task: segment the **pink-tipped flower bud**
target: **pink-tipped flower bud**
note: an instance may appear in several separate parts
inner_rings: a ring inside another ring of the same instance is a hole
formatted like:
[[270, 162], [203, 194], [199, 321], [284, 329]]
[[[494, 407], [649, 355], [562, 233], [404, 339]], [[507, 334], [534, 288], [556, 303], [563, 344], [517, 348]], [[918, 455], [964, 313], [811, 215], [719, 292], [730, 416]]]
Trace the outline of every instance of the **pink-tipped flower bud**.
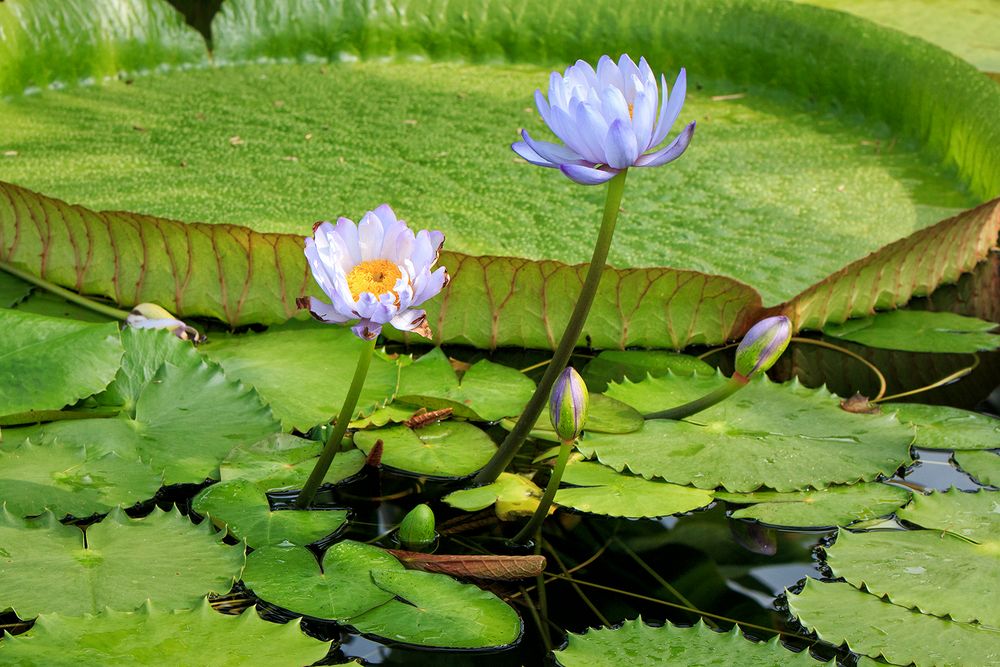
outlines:
[[584, 428], [589, 404], [589, 393], [584, 381], [577, 371], [571, 367], [567, 367], [557, 379], [550, 398], [550, 418], [554, 429], [559, 438], [564, 441], [572, 441], [577, 439]]
[[754, 325], [746, 334], [737, 349], [735, 359], [736, 373], [746, 379], [771, 368], [788, 346], [792, 333], [790, 320], [784, 316], [774, 316], [762, 320]]

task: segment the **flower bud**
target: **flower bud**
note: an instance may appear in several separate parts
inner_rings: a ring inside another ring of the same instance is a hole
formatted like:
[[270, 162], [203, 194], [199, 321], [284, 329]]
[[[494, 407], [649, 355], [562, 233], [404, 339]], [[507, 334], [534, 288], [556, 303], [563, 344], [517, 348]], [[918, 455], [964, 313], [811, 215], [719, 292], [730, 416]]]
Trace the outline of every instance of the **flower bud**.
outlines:
[[771, 368], [788, 346], [791, 336], [791, 324], [789, 318], [782, 316], [777, 316], [764, 319], [754, 325], [746, 334], [737, 349], [735, 359], [736, 373], [747, 380], [757, 373], [764, 372]]
[[190, 340], [196, 343], [202, 343], [206, 338], [194, 328], [173, 316], [170, 312], [158, 305], [150, 303], [141, 303], [134, 307], [126, 319], [126, 324], [130, 327], [137, 329], [166, 329], [182, 340]]
[[403, 547], [411, 550], [420, 551], [433, 544], [436, 538], [435, 527], [435, 519], [432, 509], [426, 504], [419, 504], [406, 514], [397, 531], [397, 538]]
[[573, 367], [567, 367], [557, 379], [550, 398], [550, 418], [554, 429], [559, 438], [564, 442], [577, 440], [584, 427], [589, 403], [589, 393], [583, 379]]

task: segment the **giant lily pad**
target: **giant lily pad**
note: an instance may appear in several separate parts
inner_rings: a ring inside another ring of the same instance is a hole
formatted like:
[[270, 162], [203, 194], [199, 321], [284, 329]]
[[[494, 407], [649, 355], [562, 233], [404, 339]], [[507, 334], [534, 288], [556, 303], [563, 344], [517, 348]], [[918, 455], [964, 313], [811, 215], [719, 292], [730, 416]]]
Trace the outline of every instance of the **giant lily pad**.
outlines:
[[944, 312], [898, 310], [826, 327], [822, 330], [827, 335], [873, 347], [915, 352], [958, 353], [971, 353], [1000, 347], [1000, 335], [989, 333], [1000, 325], [975, 318]]
[[446, 421], [414, 429], [403, 425], [374, 430], [358, 431], [354, 437], [355, 444], [367, 455], [378, 440], [382, 440], [384, 446], [381, 461], [384, 465], [411, 473], [436, 477], [462, 477], [472, 474], [487, 464], [497, 447], [486, 433], [468, 422]]
[[849, 525], [854, 522], [869, 520], [889, 515], [909, 501], [911, 494], [907, 489], [880, 483], [867, 483], [847, 486], [834, 486], [819, 490], [784, 493], [765, 491], [742, 494], [719, 492], [714, 493], [716, 498], [738, 505], [749, 505], [734, 511], [731, 516], [737, 519], [753, 519], [770, 525], [805, 528], [824, 528]]
[[263, 621], [252, 608], [237, 616], [215, 612], [205, 597], [196, 609], [171, 612], [164, 611], [159, 604], [148, 603], [136, 612], [106, 611], [94, 616], [69, 617], [58, 614], [41, 614], [29, 633], [4, 638], [0, 645], [0, 661], [27, 667], [46, 667], [78, 665], [126, 665], [187, 664], [197, 655], [217, 667], [238, 667], [249, 664], [297, 667], [320, 660], [328, 653], [329, 643], [310, 638], [301, 631], [298, 619], [284, 625]]
[[[275, 433], [257, 442], [239, 445], [233, 448], [220, 465], [220, 480], [225, 481], [240, 479], [253, 482], [260, 490], [269, 491], [301, 488], [313, 469], [323, 447], [322, 443], [282, 433]], [[349, 449], [336, 455], [323, 481], [328, 484], [333, 484], [349, 478], [359, 473], [365, 465], [365, 455], [357, 449]]]
[[428, 647], [464, 649], [479, 649], [512, 645], [519, 639], [522, 631], [521, 619], [513, 609], [492, 593], [470, 584], [463, 584], [447, 576], [428, 572], [392, 570], [373, 570], [371, 576], [375, 584], [396, 598], [348, 621], [358, 631], [396, 641]]
[[0, 270], [0, 307], [4, 308], [8, 308], [20, 302], [28, 296], [32, 290], [31, 285], [15, 277]]
[[[891, 416], [851, 414], [840, 409], [837, 398], [823, 389], [811, 390], [797, 383], [775, 384], [762, 377], [721, 403], [684, 421], [648, 420], [639, 432], [623, 435], [587, 433], [577, 449], [618, 470], [626, 468], [647, 478], [660, 477], [668, 481], [708, 489], [721, 486], [730, 491], [752, 491], [763, 486], [780, 492], [873, 480], [880, 475], [891, 475], [900, 466], [908, 463], [912, 432]], [[608, 387], [608, 394], [645, 412], [694, 399], [712, 386], [706, 377], [669, 376]]]
[[107, 608], [131, 611], [151, 597], [164, 609], [193, 608], [206, 593], [227, 593], [244, 564], [243, 548], [225, 545], [210, 526], [195, 526], [178, 512], [156, 511], [145, 519], [131, 520], [121, 510], [115, 510], [99, 523], [88, 526], [85, 533], [75, 526], [60, 524], [50, 512], [37, 519], [21, 520], [4, 511], [0, 516], [0, 607], [12, 608], [23, 620], [48, 612], [72, 615], [103, 612]]
[[892, 403], [884, 406], [886, 412], [896, 412], [897, 418], [902, 422], [912, 424], [916, 429], [915, 445], [929, 449], [957, 449], [970, 450], [993, 449], [1000, 446], [1000, 419], [983, 414], [946, 406], [899, 403]]

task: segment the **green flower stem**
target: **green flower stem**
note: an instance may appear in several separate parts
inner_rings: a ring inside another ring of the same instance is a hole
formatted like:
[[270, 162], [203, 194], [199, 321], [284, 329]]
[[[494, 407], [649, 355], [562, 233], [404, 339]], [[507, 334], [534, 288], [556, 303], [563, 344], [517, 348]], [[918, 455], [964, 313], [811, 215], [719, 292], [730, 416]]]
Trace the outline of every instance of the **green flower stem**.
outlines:
[[372, 339], [360, 352], [353, 379], [343, 405], [319, 458], [306, 483], [296, 498], [295, 505], [297, 509], [305, 509], [310, 506], [331, 465], [335, 455], [339, 452], [342, 441], [352, 417], [365, 381], [375, 348], [376, 341]]
[[513, 539], [512, 543], [519, 544], [523, 543], [536, 533], [545, 519], [552, 504], [569, 458], [570, 453], [574, 446], [574, 441], [562, 441], [557, 461], [540, 502], [537, 508], [529, 521]]
[[657, 419], [680, 420], [709, 408], [724, 400], [747, 385], [748, 379], [735, 373], [727, 383], [715, 390], [695, 400], [683, 405], [657, 412], [644, 415], [644, 419]]
[[594, 251], [584, 283], [572, 314], [548, 366], [535, 391], [514, 426], [490, 461], [475, 477], [474, 484], [480, 486], [493, 483], [513, 460], [520, 446], [524, 442], [549, 398], [553, 384], [566, 366], [580, 336], [597, 292], [611, 245], [624, 189], [627, 172], [625, 169], [609, 181], [603, 218]]
[[110, 318], [124, 321], [129, 316], [128, 312], [100, 303], [26, 272], [17, 269], [5, 262], [0, 261], [0, 269], [24, 281], [46, 290], [68, 301]]

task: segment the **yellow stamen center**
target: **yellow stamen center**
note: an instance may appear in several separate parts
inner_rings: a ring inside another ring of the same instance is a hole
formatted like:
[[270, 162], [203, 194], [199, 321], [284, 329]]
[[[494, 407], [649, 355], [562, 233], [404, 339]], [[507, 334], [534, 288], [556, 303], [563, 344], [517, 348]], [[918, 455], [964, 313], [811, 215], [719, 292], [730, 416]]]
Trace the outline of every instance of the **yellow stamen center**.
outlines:
[[360, 263], [351, 270], [346, 279], [353, 298], [357, 300], [362, 293], [371, 292], [377, 296], [388, 293], [394, 294], [398, 300], [398, 295], [394, 292], [393, 288], [402, 275], [397, 265], [386, 259], [378, 259]]
[[633, 119], [634, 106], [635, 105], [630, 103], [629, 105], [628, 103], [628, 108], [630, 119], [630, 120]]

